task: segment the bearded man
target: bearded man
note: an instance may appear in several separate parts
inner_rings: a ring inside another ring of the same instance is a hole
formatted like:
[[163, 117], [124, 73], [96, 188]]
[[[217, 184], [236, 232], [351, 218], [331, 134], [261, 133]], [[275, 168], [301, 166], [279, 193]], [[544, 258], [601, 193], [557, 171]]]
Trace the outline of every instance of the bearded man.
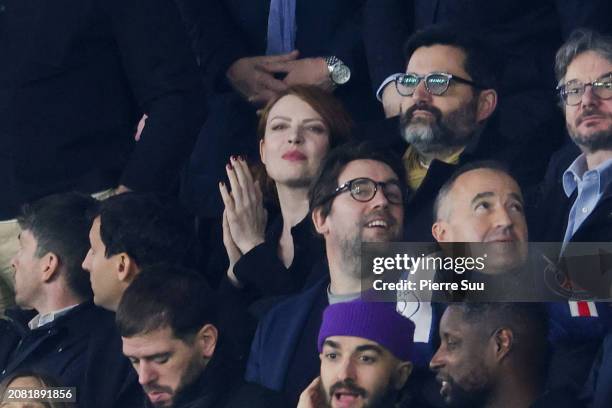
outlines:
[[433, 27], [416, 33], [408, 39], [406, 46], [406, 73], [395, 76], [395, 86], [400, 96], [400, 130], [407, 147], [403, 154], [403, 163], [410, 193], [405, 206], [405, 241], [432, 242], [431, 228], [433, 203], [440, 187], [447, 181], [458, 166], [477, 160], [496, 158], [503, 161], [503, 157], [496, 156], [492, 134], [483, 135], [484, 126], [497, 107], [496, 76], [496, 67], [486, 49], [476, 38], [450, 27]]

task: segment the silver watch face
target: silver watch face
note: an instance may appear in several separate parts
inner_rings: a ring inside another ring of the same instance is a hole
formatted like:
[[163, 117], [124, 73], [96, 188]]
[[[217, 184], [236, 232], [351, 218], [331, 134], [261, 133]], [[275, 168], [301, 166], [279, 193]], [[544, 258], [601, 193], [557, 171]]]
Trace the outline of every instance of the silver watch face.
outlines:
[[350, 80], [351, 72], [347, 65], [341, 64], [337, 64], [334, 68], [332, 74], [332, 81], [336, 84], [341, 85], [346, 83]]

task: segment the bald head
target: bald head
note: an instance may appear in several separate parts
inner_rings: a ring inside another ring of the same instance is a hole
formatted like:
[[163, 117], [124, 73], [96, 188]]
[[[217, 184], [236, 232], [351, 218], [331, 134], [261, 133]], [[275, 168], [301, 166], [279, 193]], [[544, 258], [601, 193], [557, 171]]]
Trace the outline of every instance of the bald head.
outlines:
[[460, 170], [440, 189], [435, 206], [435, 222], [432, 228], [432, 233], [438, 242], [471, 242], [518, 241], [523, 242], [527, 240], [527, 227], [524, 214], [522, 193], [516, 181], [500, 166], [485, 166]]

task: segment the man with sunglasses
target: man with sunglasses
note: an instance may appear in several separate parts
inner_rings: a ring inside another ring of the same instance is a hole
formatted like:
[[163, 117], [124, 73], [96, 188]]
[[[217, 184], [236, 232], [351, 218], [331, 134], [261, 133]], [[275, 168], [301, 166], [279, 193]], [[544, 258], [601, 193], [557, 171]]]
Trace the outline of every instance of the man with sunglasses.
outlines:
[[401, 96], [400, 109], [400, 131], [404, 144], [398, 147], [402, 152], [409, 193], [405, 208], [406, 218], [404, 239], [408, 241], [432, 242], [431, 227], [433, 204], [438, 190], [459, 166], [475, 160], [494, 158], [503, 160], [506, 151], [498, 145], [494, 135], [482, 135], [486, 123], [496, 109], [497, 101], [496, 83], [497, 69], [481, 43], [472, 36], [460, 34], [449, 27], [433, 27], [417, 33], [410, 37], [406, 45], [406, 73], [397, 75], [394, 85]]
[[323, 310], [329, 305], [354, 300], [361, 296], [362, 280], [360, 262], [362, 242], [388, 242], [400, 240], [403, 226], [404, 179], [402, 165], [398, 159], [383, 153], [369, 145], [346, 145], [336, 149], [327, 156], [309, 193], [311, 214], [315, 230], [324, 239], [327, 258], [320, 267], [324, 277], [302, 293], [291, 297], [274, 307], [260, 323], [252, 345], [246, 376], [247, 381], [254, 382], [284, 393], [288, 401], [295, 406], [302, 391], [319, 375], [320, 363], [317, 347], [317, 335], [321, 322]]
[[590, 30], [579, 30], [574, 32], [557, 53], [555, 69], [559, 83], [557, 88], [560, 97], [561, 107], [565, 114], [567, 131], [573, 142], [552, 157], [544, 184], [539, 207], [532, 221], [531, 231], [536, 240], [562, 242], [565, 248], [569, 242], [612, 242], [612, 37], [602, 35]]

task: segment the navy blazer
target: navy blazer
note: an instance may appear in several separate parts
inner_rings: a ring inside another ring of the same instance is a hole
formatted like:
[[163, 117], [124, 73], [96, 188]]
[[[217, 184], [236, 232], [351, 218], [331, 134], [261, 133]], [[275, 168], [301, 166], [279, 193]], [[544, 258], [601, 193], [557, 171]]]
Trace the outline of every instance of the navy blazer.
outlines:
[[273, 390], [281, 391], [284, 387], [288, 369], [298, 344], [310, 312], [317, 298], [326, 293], [330, 278], [326, 277], [315, 284], [311, 288], [280, 303], [271, 309], [259, 325], [253, 341], [245, 375], [246, 381], [257, 383]]
[[20, 370], [33, 370], [48, 374], [57, 379], [64, 386], [77, 387], [77, 401], [79, 406], [95, 408], [124, 407], [138, 407], [142, 405], [144, 395], [129, 361], [121, 352], [121, 339], [115, 328], [114, 314], [96, 306], [90, 301], [77, 306], [55, 320], [37, 329], [30, 330], [26, 324], [32, 315], [18, 309], [6, 311], [11, 320], [0, 325], [0, 380]]
[[598, 356], [597, 360], [594, 364], [583, 392], [583, 396], [592, 408], [609, 408], [612, 404], [612, 330], [605, 338]]

